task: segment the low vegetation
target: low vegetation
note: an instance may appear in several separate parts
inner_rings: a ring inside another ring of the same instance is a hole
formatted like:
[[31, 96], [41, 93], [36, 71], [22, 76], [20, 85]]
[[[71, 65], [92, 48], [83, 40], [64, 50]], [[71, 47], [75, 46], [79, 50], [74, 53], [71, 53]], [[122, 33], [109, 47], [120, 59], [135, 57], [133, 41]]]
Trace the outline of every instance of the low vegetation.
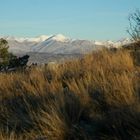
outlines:
[[1, 38], [0, 41], [0, 72], [7, 72], [21, 70], [25, 69], [27, 66], [28, 61], [29, 57], [28, 55], [25, 55], [21, 57], [18, 57], [9, 52], [8, 49], [9, 48], [8, 43], [5, 39]]
[[69, 61], [62, 64], [53, 64], [46, 66], [36, 66], [30, 69], [20, 72], [4, 73], [0, 73], [0, 139], [3, 140], [95, 140], [136, 140], [140, 139], [140, 74], [139, 65], [135, 64], [135, 59], [130, 50], [118, 50], [114, 52], [109, 50], [103, 50], [86, 55], [82, 58]]

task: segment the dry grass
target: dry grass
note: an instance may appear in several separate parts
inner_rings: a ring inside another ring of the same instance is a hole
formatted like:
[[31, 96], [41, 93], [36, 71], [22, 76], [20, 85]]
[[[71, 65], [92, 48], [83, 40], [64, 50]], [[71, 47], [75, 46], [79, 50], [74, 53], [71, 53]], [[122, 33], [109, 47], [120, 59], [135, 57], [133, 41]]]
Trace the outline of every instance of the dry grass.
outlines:
[[125, 50], [121, 50], [114, 52], [103, 50], [85, 56], [81, 59], [77, 59], [65, 62], [66, 63], [43, 67], [37, 67], [24, 72], [8, 73], [0, 73], [0, 139], [3, 140], [90, 140], [94, 139], [99, 140], [123, 140], [125, 139], [136, 140], [140, 139], [140, 103], [139, 99], [140, 85], [139, 87], [140, 79], [139, 68], [133, 64], [133, 59], [129, 51]]

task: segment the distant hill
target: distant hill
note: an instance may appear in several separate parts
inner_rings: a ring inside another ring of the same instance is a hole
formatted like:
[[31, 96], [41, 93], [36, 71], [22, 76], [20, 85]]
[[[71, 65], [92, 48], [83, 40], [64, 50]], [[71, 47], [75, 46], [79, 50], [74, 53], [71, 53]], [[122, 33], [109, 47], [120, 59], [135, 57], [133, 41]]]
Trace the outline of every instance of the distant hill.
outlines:
[[[94, 50], [99, 49], [103, 47], [109, 47], [107, 48], [113, 47], [117, 48], [123, 45], [128, 44], [130, 43], [130, 39], [124, 39], [117, 41], [92, 41], [88, 40], [72, 39], [61, 34], [57, 34], [59, 35], [50, 35], [52, 36], [43, 35], [38, 37], [32, 38], [23, 38], [7, 36], [8, 37], [2, 37], [8, 41], [10, 48], [9, 46], [9, 51], [17, 55], [30, 54], [30, 62], [35, 62], [42, 63], [55, 59], [55, 60], [60, 59], [60, 55], [62, 59], [63, 59], [70, 56], [70, 57], [75, 56], [79, 56], [83, 54], [88, 53]], [[48, 59], [48, 55], [50, 58], [52, 59]], [[64, 58], [62, 57], [65, 56]]]

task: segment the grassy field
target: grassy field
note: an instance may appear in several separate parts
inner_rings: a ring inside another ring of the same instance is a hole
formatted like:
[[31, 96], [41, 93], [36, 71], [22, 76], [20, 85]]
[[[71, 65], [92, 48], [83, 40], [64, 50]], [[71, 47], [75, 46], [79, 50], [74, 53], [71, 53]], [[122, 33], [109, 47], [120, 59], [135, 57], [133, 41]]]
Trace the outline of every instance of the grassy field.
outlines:
[[29, 70], [23, 72], [7, 73], [0, 73], [0, 140], [95, 140], [140, 140], [140, 70], [139, 66], [135, 64], [135, 59], [129, 50], [119, 50], [115, 52], [103, 49], [103, 50], [86, 55], [81, 59], [75, 59], [68, 61], [63, 64], [54, 64], [42, 67], [35, 67]]

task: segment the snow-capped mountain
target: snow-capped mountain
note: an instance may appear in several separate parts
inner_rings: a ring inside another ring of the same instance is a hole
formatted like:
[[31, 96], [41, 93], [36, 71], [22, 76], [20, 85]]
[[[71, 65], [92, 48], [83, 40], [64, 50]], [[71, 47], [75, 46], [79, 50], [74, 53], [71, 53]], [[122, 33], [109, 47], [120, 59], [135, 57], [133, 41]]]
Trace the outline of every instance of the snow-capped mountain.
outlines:
[[102, 45], [106, 47], [110, 47], [108, 48], [113, 47], [118, 48], [122, 46], [123, 45], [125, 45], [131, 43], [131, 40], [129, 38], [125, 38], [117, 41], [106, 40], [108, 41], [94, 41], [94, 44], [98, 45]]
[[12, 37], [8, 36], [3, 38], [8, 41], [9, 45], [9, 51], [16, 54], [26, 53], [30, 52], [41, 53], [45, 53], [62, 54], [80, 53], [86, 53], [96, 48], [96, 47], [100, 47], [104, 45], [101, 44], [100, 46], [99, 44], [97, 45], [92, 41], [85, 40], [71, 39], [61, 34], [57, 34], [59, 35], [52, 35], [48, 36], [44, 35], [34, 38], [22, 38]]
[[48, 35], [50, 36], [46, 35], [42, 35], [37, 37], [31, 38], [27, 37], [29, 38], [19, 37], [8, 36], [2, 37], [5, 39], [9, 41], [25, 42], [38, 42], [36, 43], [42, 42], [49, 39], [57, 41], [59, 41], [63, 42], [67, 40], [69, 38], [67, 38], [61, 34], [57, 34], [59, 35]]
[[[124, 39], [117, 41], [94, 41], [86, 40], [72, 39], [61, 34], [57, 34], [59, 35], [42, 35], [38, 37], [30, 38], [10, 37], [12, 36], [2, 37], [7, 40], [9, 44], [9, 51], [17, 55], [29, 54], [35, 58], [37, 62], [41, 57], [41, 61], [45, 62], [46, 60], [46, 55], [52, 56], [55, 55], [68, 55], [83, 54], [93, 51], [91, 50], [99, 49], [103, 47], [119, 47], [122, 45], [130, 43], [130, 39]], [[42, 57], [43, 55], [43, 59]]]

